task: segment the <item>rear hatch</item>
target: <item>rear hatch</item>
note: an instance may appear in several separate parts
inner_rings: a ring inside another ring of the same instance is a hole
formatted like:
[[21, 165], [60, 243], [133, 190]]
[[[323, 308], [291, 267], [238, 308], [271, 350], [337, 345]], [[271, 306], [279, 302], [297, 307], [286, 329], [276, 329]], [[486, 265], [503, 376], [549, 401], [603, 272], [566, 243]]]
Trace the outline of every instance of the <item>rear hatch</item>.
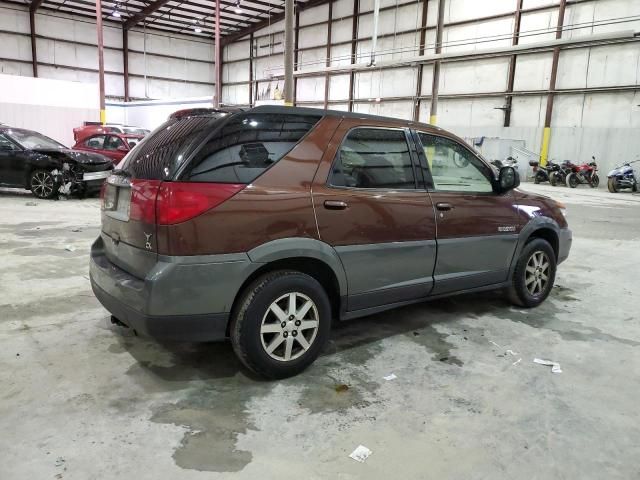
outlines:
[[177, 170], [188, 157], [190, 153], [199, 143], [201, 138], [214, 129], [225, 114], [216, 114], [169, 120], [141, 141], [123, 160], [121, 169], [115, 170], [105, 183], [102, 195], [102, 234], [107, 258], [118, 267], [139, 278], [144, 278], [157, 262], [158, 253], [163, 253], [163, 241], [158, 242], [157, 216], [156, 203], [164, 181], [171, 180]]

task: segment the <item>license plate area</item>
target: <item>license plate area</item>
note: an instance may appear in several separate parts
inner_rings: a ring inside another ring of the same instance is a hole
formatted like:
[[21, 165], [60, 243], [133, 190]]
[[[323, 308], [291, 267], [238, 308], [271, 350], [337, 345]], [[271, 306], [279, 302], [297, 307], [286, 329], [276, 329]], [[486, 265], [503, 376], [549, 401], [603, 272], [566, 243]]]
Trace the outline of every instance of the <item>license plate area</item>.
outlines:
[[124, 222], [129, 221], [131, 197], [131, 188], [128, 186], [117, 186], [110, 183], [107, 183], [104, 196], [103, 211], [110, 217]]

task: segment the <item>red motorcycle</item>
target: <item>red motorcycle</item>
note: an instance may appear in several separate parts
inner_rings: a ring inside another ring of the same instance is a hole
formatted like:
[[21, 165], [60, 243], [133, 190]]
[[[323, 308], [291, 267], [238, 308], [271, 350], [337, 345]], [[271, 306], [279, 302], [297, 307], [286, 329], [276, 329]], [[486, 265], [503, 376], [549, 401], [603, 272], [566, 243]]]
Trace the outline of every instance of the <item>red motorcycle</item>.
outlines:
[[566, 184], [568, 187], [575, 188], [580, 184], [587, 184], [592, 188], [598, 187], [599, 183], [599, 177], [597, 173], [598, 170], [595, 157], [592, 155], [592, 162], [587, 163], [580, 165], [570, 165], [571, 170], [566, 179]]

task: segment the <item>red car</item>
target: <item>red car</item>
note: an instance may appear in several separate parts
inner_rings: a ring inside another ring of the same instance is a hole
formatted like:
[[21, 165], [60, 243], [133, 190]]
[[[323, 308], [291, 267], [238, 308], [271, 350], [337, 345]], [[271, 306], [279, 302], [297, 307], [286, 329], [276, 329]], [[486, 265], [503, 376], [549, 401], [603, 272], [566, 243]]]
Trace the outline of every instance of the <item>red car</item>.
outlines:
[[115, 165], [121, 161], [124, 157], [144, 136], [138, 135], [111, 133], [93, 133], [78, 140], [72, 149], [77, 150], [95, 152], [104, 155], [113, 160]]

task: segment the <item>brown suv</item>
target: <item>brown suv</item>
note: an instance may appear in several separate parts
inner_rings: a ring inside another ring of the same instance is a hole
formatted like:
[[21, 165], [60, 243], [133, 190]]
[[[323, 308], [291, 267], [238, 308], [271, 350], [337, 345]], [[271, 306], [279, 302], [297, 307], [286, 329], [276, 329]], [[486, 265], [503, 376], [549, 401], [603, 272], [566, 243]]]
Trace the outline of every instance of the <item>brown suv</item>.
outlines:
[[313, 362], [329, 337], [332, 319], [346, 320], [403, 305], [459, 293], [502, 288], [516, 305], [533, 308], [545, 299], [553, 286], [557, 264], [567, 259], [572, 239], [560, 204], [548, 198], [515, 190], [520, 180], [512, 166], [496, 171], [456, 136], [429, 125], [360, 114], [300, 108], [265, 106], [239, 112], [201, 111], [173, 116], [138, 145], [109, 179], [103, 192], [102, 231], [91, 251], [91, 283], [96, 296], [113, 315], [112, 320], [157, 338], [191, 341], [210, 341], [230, 337], [235, 351], [247, 367], [261, 375], [274, 378], [296, 374]]

